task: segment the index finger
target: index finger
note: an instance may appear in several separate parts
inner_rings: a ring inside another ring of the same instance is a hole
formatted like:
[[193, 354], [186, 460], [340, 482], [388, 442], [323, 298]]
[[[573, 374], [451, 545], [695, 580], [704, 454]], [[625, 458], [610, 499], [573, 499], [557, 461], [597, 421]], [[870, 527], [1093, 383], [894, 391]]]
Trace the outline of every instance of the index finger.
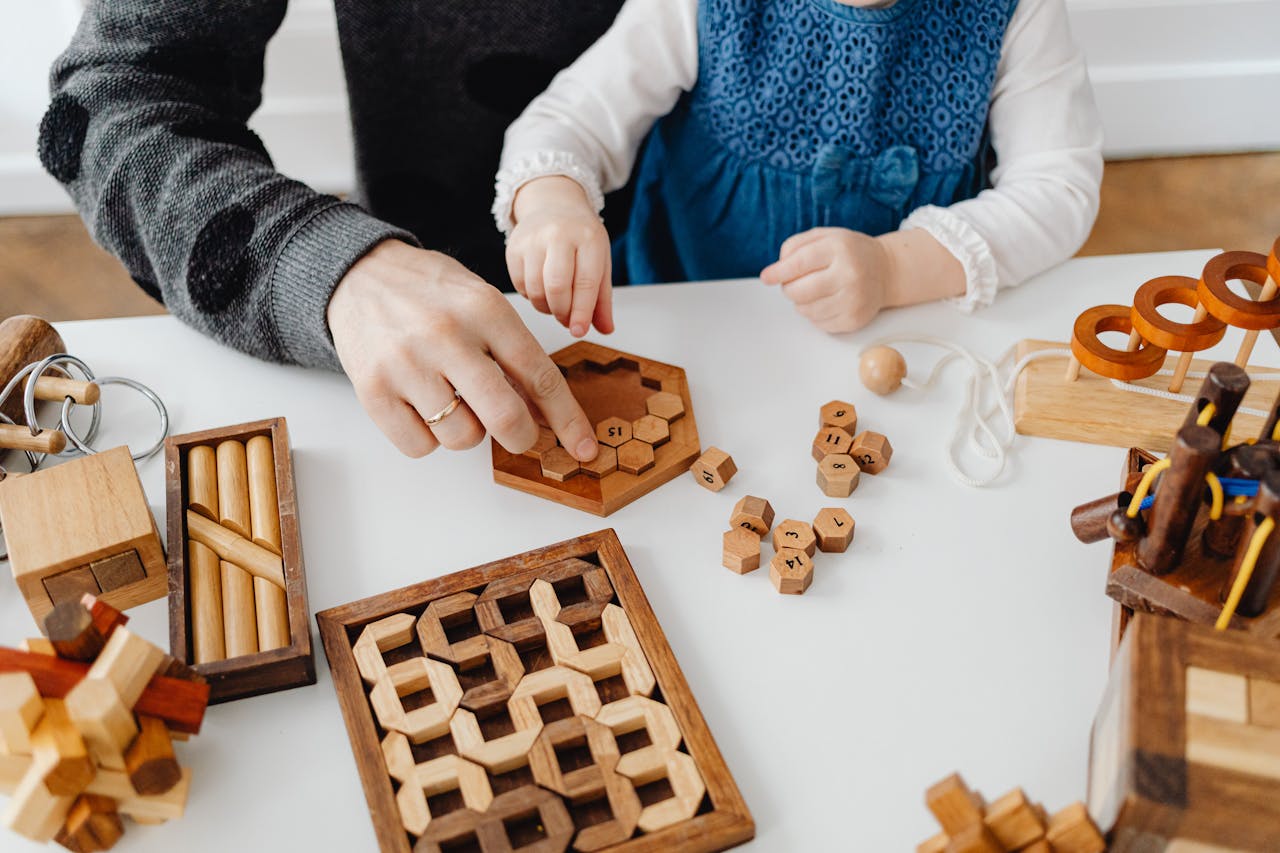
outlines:
[[803, 275], [824, 269], [831, 264], [831, 254], [830, 245], [818, 242], [812, 242], [796, 250], [788, 256], [775, 262], [761, 271], [760, 277], [766, 284], [787, 284]]
[[529, 400], [536, 406], [568, 452], [580, 461], [590, 461], [598, 454], [598, 446], [593, 429], [585, 413], [573, 395], [560, 369], [541, 348], [532, 334], [512, 312], [510, 326], [503, 328], [494, 327], [488, 342], [492, 356], [505, 373], [514, 379]]

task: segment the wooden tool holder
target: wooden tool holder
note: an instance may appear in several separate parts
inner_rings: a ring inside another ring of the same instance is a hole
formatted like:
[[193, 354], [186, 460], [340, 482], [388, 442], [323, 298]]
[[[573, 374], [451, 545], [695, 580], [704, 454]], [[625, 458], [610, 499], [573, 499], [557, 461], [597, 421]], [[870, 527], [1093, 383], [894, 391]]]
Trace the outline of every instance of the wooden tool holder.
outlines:
[[381, 849], [387, 853], [449, 849], [528, 850], [705, 851], [724, 850], [754, 837], [754, 824], [614, 531], [606, 530], [318, 613], [317, 620]]
[[[212, 704], [316, 683], [316, 678], [294, 477], [287, 425], [284, 418], [277, 418], [170, 437], [165, 444], [167, 518], [171, 655], [189, 664], [209, 681]], [[260, 436], [270, 437], [273, 458], [289, 642], [284, 647], [195, 664], [193, 624], [191, 557], [188, 514], [191, 498], [188, 460], [193, 447], [214, 447], [227, 440], [246, 442]]]

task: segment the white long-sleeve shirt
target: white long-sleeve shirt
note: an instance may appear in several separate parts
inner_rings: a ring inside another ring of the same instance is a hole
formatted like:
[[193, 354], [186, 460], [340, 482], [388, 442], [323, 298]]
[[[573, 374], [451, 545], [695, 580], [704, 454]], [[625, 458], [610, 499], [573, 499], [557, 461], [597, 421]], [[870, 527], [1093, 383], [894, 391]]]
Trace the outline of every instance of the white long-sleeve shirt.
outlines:
[[[1071, 256], [1083, 244], [1096, 217], [1102, 169], [1102, 132], [1082, 53], [1071, 37], [1063, 0], [1020, 0], [1006, 30], [991, 99], [988, 125], [997, 159], [989, 190], [948, 207], [926, 206], [914, 210], [900, 227], [925, 229], [959, 260], [966, 274], [966, 295], [952, 302], [965, 309], [991, 303], [998, 288], [1015, 285]], [[627, 183], [640, 146], [653, 124], [672, 110], [682, 94], [694, 87], [698, 75], [697, 0], [627, 0], [610, 29], [531, 103], [507, 131], [493, 209], [498, 226], [507, 234], [513, 226], [512, 204], [516, 191], [531, 179], [559, 174], [578, 181], [598, 211], [603, 209], [603, 194]]]

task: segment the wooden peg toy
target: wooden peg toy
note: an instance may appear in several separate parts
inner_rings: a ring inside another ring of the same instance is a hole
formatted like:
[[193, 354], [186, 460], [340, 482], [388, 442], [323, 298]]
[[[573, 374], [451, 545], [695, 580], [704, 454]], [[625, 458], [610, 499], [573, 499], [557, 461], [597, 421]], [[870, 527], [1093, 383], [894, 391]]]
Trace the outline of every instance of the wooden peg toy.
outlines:
[[857, 487], [861, 470], [852, 456], [841, 454], [832, 454], [824, 457], [817, 467], [817, 484], [824, 494], [830, 497], [849, 497]]
[[842, 553], [846, 551], [854, 536], [855, 524], [853, 517], [843, 508], [824, 508], [818, 514], [813, 522], [812, 529], [817, 538], [817, 548], [825, 553]]
[[762, 498], [748, 495], [740, 499], [735, 505], [729, 522], [731, 527], [744, 527], [753, 531], [760, 537], [767, 535], [772, 527], [774, 518], [774, 510], [768, 501]]
[[811, 586], [813, 575], [813, 565], [809, 555], [802, 550], [784, 548], [777, 551], [770, 564], [770, 578], [776, 590], [782, 594], [802, 594]]
[[742, 527], [735, 527], [724, 533], [722, 565], [738, 574], [745, 574], [760, 568], [762, 538], [751, 529]]
[[864, 387], [876, 394], [883, 396], [891, 393], [899, 388], [908, 371], [905, 360], [899, 351], [887, 346], [877, 346], [864, 351], [859, 361], [859, 375]]
[[711, 446], [694, 462], [690, 469], [695, 479], [700, 485], [709, 490], [715, 492], [722, 490], [737, 472], [736, 466], [731, 456], [722, 450]]
[[791, 549], [803, 551], [809, 557], [814, 556], [816, 550], [817, 542], [812, 526], [805, 522], [792, 519], [788, 519], [781, 522], [774, 528], [772, 542], [775, 550]]
[[1198, 498], [1204, 491], [1205, 476], [1221, 453], [1221, 437], [1209, 427], [1194, 425], [1180, 430], [1169, 458], [1170, 466], [1162, 476], [1159, 489], [1147, 520], [1148, 534], [1138, 542], [1136, 554], [1140, 566], [1154, 575], [1167, 574], [1180, 562], [1200, 505]]
[[833, 400], [820, 408], [819, 427], [836, 427], [851, 435], [856, 434], [858, 421], [856, 409], [853, 404], [837, 400]]
[[879, 474], [889, 465], [893, 449], [886, 436], [872, 431], [864, 431], [853, 439], [852, 446], [848, 451], [849, 455], [853, 457], [862, 472], [873, 475]]

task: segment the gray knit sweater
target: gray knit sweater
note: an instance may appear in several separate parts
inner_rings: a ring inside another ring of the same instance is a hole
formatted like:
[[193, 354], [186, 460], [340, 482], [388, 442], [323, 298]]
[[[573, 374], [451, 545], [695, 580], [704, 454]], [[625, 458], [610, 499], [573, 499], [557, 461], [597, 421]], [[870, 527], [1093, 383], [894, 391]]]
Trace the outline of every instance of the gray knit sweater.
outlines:
[[449, 253], [497, 286], [508, 287], [501, 240], [488, 213], [503, 131], [534, 95], [608, 27], [622, 0], [335, 0], [354, 133], [358, 187], [347, 203], [278, 174], [261, 142], [245, 124], [260, 102], [265, 46], [282, 22], [287, 0], [91, 0], [71, 44], [51, 71], [52, 102], [41, 123], [38, 145], [43, 166], [67, 187], [95, 239], [120, 259], [136, 282], [182, 320], [234, 347], [266, 359], [338, 367], [324, 315], [331, 293], [350, 266], [380, 240], [395, 237]]

